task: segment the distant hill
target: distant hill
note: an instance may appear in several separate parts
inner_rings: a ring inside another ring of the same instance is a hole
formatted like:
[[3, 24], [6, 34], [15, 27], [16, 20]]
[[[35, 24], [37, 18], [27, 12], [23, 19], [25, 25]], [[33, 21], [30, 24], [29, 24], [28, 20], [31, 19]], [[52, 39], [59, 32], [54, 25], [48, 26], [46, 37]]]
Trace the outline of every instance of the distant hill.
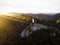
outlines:
[[41, 13], [37, 14], [29, 13], [20, 13], [12, 12], [7, 14], [12, 14], [17, 16], [22, 15], [32, 16], [32, 17], [41, 19], [48, 20], [55, 20], [59, 18], [60, 18], [60, 13]]
[[58, 14], [55, 14], [55, 18], [58, 19], [60, 19], [60, 13], [56, 13]]
[[42, 19], [47, 20], [54, 20], [55, 19], [54, 14], [26, 14], [33, 17]]

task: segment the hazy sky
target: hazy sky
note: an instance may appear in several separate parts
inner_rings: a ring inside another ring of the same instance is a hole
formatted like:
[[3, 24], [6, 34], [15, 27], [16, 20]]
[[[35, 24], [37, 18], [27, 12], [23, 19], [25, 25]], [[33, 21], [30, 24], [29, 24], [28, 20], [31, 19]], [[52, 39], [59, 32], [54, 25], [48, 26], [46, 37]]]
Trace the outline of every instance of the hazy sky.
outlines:
[[29, 13], [55, 13], [60, 12], [60, 0], [0, 0], [0, 13], [11, 12], [16, 12]]

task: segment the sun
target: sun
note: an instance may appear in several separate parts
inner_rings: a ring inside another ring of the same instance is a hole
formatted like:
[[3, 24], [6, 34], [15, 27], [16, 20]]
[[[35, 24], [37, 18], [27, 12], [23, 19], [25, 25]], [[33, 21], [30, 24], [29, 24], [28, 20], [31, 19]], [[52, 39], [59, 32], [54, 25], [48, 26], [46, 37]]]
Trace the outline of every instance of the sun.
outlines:
[[4, 12], [0, 12], [0, 16], [5, 15], [9, 16], [13, 16], [15, 15], [10, 12], [11, 11], [6, 11]]

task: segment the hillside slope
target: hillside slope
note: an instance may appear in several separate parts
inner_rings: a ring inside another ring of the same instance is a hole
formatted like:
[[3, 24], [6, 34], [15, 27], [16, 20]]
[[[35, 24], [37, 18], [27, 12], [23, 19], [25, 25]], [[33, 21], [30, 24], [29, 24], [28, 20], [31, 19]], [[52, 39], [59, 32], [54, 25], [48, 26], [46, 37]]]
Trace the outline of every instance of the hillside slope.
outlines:
[[29, 20], [28, 21], [24, 21], [26, 20], [22, 18], [27, 16], [23, 16], [21, 17], [20, 15], [21, 19], [17, 17], [12, 16], [11, 18], [11, 16], [1, 15], [0, 18], [0, 45], [17, 45], [20, 38], [19, 35], [26, 27], [29, 23], [30, 21], [30, 19], [29, 18], [25, 18]]

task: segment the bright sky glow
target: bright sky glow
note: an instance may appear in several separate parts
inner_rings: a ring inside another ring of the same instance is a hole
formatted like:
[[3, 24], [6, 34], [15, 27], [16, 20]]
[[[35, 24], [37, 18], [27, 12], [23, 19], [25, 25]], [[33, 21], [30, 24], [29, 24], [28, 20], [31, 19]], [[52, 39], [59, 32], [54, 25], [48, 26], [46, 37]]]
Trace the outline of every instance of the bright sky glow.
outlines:
[[0, 0], [0, 13], [15, 12], [26, 13], [56, 13], [60, 12], [60, 0]]

